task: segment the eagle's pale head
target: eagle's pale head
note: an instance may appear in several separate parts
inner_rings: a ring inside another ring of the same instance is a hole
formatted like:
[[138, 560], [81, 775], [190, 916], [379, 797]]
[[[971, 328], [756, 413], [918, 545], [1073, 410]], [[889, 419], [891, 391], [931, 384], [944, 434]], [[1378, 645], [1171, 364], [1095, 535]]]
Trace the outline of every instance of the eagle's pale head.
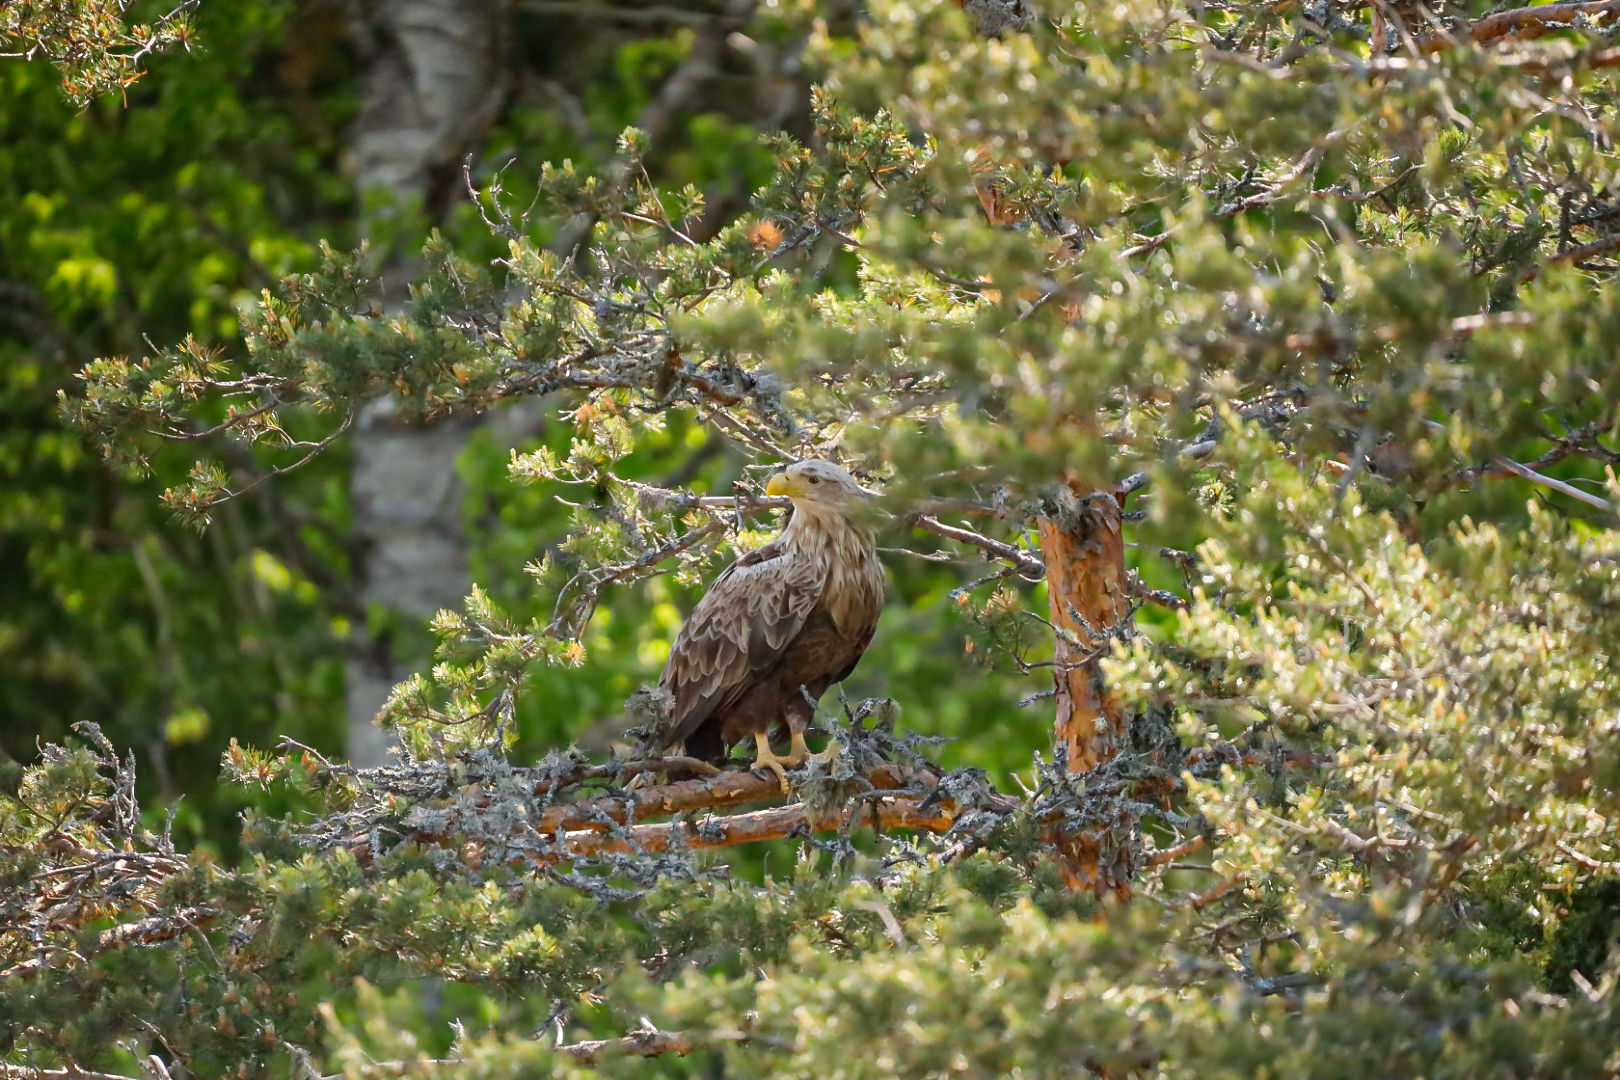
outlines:
[[863, 487], [841, 466], [825, 460], [810, 459], [794, 463], [770, 478], [765, 493], [773, 497], [787, 496], [797, 509], [812, 513], [829, 511], [843, 513], [879, 497], [879, 493]]

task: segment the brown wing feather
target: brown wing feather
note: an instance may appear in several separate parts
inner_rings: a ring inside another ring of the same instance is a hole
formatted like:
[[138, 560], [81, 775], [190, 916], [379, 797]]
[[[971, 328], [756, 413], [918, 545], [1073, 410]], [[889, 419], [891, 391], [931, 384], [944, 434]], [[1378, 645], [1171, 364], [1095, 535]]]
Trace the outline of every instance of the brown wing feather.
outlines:
[[785, 547], [775, 542], [739, 558], [721, 574], [691, 613], [675, 640], [660, 683], [676, 699], [669, 729], [669, 745], [687, 740], [706, 720], [742, 695], [751, 677], [774, 665], [804, 624], [819, 594], [819, 581], [795, 571], [804, 569]]
[[853, 642], [851, 647], [853, 654], [844, 666], [833, 674], [832, 682], [836, 684], [842, 682], [852, 674], [873, 639], [875, 631], [875, 621], [865, 628], [862, 634]]

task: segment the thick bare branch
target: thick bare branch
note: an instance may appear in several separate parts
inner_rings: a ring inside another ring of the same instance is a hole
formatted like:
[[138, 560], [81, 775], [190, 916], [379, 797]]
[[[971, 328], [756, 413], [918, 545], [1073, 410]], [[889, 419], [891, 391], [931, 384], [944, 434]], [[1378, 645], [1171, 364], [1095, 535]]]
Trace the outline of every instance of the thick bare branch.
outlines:
[[856, 810], [838, 810], [823, 816], [814, 814], [802, 803], [696, 822], [670, 822], [634, 826], [628, 839], [588, 830], [573, 831], [564, 836], [564, 852], [536, 852], [531, 856], [544, 863], [563, 857], [577, 857], [616, 853], [661, 853], [679, 844], [695, 849], [729, 847], [808, 832], [831, 831], [842, 827], [855, 816], [857, 824], [874, 819], [880, 828], [945, 832], [955, 823], [954, 807], [943, 801], [925, 809], [916, 798], [894, 797], [877, 800]]
[[[1563, 263], [1577, 264], [1599, 255], [1607, 254], [1620, 250], [1620, 233], [1606, 236], [1588, 243], [1572, 247], [1558, 253], [1548, 260], [1547, 266]], [[1545, 268], [1542, 264], [1525, 268], [1520, 277], [1521, 283], [1532, 280], [1541, 274]]]
[[76, 1068], [48, 1068], [0, 1063], [0, 1080], [136, 1080], [136, 1078], [103, 1072], [87, 1071]]
[[1203, 848], [1207, 841], [1201, 833], [1168, 848], [1157, 850], [1148, 855], [1145, 861], [1147, 866], [1157, 866], [1171, 863], [1184, 856]]
[[1518, 8], [1495, 13], [1466, 26], [1422, 35], [1415, 39], [1416, 50], [1425, 54], [1437, 53], [1469, 41], [1482, 44], [1498, 42], [1530, 40], [1567, 27], [1581, 17], [1593, 22], [1611, 20], [1620, 14], [1620, 0], [1570, 0], [1565, 2]]
[[[619, 825], [696, 810], [729, 808], [768, 800], [781, 796], [780, 780], [771, 772], [729, 771], [710, 777], [651, 787], [622, 797], [605, 797], [557, 806], [545, 811], [537, 829], [548, 835], [558, 830], [606, 830]], [[895, 765], [881, 765], [863, 778], [879, 791], [934, 786], [939, 776]]]
[[[154, 916], [108, 929], [100, 934], [94, 947], [81, 955], [87, 960], [103, 952], [133, 944], [153, 944], [173, 939], [212, 919], [213, 913], [203, 908], [189, 908], [175, 914]], [[0, 972], [0, 979], [15, 977], [28, 978], [51, 966], [53, 953], [43, 957], [36, 957]]]

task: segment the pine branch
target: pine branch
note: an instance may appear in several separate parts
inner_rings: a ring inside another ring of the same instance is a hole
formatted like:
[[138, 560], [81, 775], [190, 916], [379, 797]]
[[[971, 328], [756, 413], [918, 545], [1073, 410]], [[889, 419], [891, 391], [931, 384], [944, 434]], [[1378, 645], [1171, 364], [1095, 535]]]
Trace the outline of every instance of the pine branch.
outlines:
[[1199, 834], [1171, 847], [1157, 850], [1149, 854], [1145, 860], [1145, 865], [1150, 867], [1172, 863], [1181, 857], [1203, 848], [1207, 841], [1205, 835]]
[[1334, 755], [1284, 747], [1243, 748], [1229, 742], [1219, 742], [1207, 746], [1193, 748], [1187, 752], [1185, 760], [1188, 767], [1195, 770], [1209, 765], [1222, 764], [1268, 765], [1290, 768], [1310, 769], [1330, 767], [1338, 761]]
[[[1582, 245], [1571, 247], [1552, 256], [1549, 261], [1549, 265], [1563, 263], [1578, 264], [1596, 256], [1610, 253], [1620, 250], [1620, 233], [1609, 235]], [[1524, 283], [1532, 280], [1542, 273], [1544, 266], [1534, 265], [1526, 268], [1521, 274], [1519, 282]], [[1617, 53], [1616, 62], [1620, 64], [1620, 53]]]
[[[594, 1065], [607, 1058], [618, 1057], [653, 1057], [668, 1054], [684, 1056], [695, 1048], [692, 1040], [680, 1032], [647, 1031], [615, 1039], [589, 1040], [556, 1046], [553, 1051], [571, 1057], [577, 1064]], [[325, 1076], [320, 1080], [382, 1080], [386, 1078], [419, 1076], [444, 1071], [466, 1070], [469, 1062], [459, 1059], [404, 1060], [365, 1063], [341, 1073]], [[737, 1038], [730, 1041], [746, 1041], [746, 1036], [736, 1032]]]
[[[607, 1059], [618, 1057], [652, 1057], [670, 1054], [685, 1056], [697, 1048], [696, 1042], [684, 1033], [659, 1031], [650, 1027], [619, 1038], [588, 1040], [555, 1046], [552, 1050], [582, 1065], [595, 1065]], [[469, 1062], [456, 1058], [367, 1062], [344, 1072], [324, 1076], [319, 1080], [379, 1080], [383, 1078], [419, 1076], [425, 1073], [465, 1069]], [[69, 1068], [46, 1068], [0, 1063], [0, 1080], [137, 1080], [124, 1075]], [[745, 1031], [718, 1031], [704, 1035], [704, 1043], [747, 1042], [752, 1037]], [[150, 1069], [142, 1080], [167, 1075], [167, 1070]]]

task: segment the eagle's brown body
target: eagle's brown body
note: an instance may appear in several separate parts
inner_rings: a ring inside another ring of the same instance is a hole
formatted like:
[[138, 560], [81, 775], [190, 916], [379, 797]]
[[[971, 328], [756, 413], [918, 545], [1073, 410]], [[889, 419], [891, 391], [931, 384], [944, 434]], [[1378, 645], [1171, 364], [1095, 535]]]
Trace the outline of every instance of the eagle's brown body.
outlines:
[[804, 732], [824, 691], [850, 674], [871, 641], [883, 601], [884, 579], [871, 530], [860, 503], [871, 497], [839, 467], [814, 460], [795, 465], [773, 481], [771, 490], [792, 496], [796, 512], [783, 533], [766, 546], [742, 556], [720, 575], [686, 621], [675, 641], [660, 684], [675, 699], [667, 744], [683, 744], [688, 755], [709, 760], [724, 758], [735, 744], [754, 738], [760, 750], [759, 764], [778, 769], [765, 741], [785, 729], [794, 742], [794, 755], [781, 761], [797, 765]]

